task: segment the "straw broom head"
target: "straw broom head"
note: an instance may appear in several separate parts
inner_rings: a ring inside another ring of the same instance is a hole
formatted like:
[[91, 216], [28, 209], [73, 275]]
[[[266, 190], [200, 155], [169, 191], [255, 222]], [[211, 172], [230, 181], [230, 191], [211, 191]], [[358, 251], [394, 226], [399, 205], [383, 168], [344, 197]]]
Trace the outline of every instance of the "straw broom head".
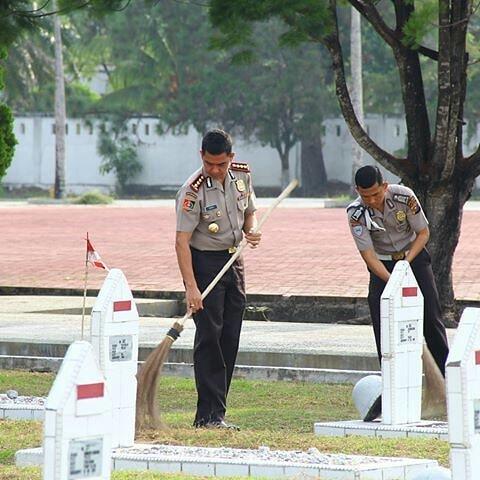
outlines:
[[424, 343], [422, 359], [423, 361], [424, 379], [422, 405], [422, 418], [424, 419], [444, 417], [446, 416], [446, 389], [445, 380], [432, 355], [428, 348]]
[[163, 340], [149, 355], [140, 369], [137, 375], [137, 390], [136, 413], [136, 430], [138, 431], [143, 427], [164, 428], [161, 421], [156, 400], [156, 394], [158, 382], [162, 368], [168, 357], [172, 344], [178, 337], [183, 329], [183, 325], [175, 322]]

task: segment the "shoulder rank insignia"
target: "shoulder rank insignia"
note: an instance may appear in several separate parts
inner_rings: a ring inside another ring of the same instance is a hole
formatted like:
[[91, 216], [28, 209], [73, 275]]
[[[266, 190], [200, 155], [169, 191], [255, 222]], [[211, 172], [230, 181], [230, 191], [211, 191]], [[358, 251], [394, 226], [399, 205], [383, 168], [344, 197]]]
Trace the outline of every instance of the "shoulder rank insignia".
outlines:
[[359, 222], [360, 218], [364, 215], [365, 211], [366, 208], [362, 205], [352, 205], [347, 208], [347, 212], [348, 212], [353, 209], [353, 213], [350, 217], [350, 221], [357, 222]]
[[408, 201], [407, 204], [408, 208], [412, 211], [412, 213], [416, 215], [421, 209], [419, 204], [414, 196], [410, 196]]
[[244, 163], [232, 162], [230, 165], [230, 169], [236, 171], [242, 171], [246, 173], [250, 173], [250, 169], [248, 164]]
[[198, 192], [200, 187], [205, 180], [205, 178], [203, 174], [200, 174], [190, 185], [191, 189], [195, 191], [196, 192]]

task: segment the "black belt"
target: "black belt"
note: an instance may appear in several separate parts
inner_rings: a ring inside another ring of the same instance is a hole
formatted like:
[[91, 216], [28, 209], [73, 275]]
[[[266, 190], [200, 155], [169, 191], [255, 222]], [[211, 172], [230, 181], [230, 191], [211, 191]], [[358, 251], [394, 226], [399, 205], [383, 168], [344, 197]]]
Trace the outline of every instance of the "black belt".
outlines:
[[222, 250], [200, 250], [195, 248], [191, 246], [190, 249], [196, 252], [207, 254], [227, 254], [231, 255], [237, 252], [238, 248], [237, 246], [229, 247], [228, 249]]

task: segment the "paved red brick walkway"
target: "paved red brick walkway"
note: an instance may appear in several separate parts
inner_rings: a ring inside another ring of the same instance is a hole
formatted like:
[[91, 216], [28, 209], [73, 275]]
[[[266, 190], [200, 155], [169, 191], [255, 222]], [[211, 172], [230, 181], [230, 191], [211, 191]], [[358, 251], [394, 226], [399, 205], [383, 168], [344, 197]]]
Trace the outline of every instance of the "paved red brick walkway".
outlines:
[[[0, 286], [67, 287], [83, 288], [85, 248], [84, 238], [88, 229], [94, 245], [109, 266], [121, 268], [127, 276], [132, 289], [163, 290], [181, 290], [182, 286], [176, 263], [174, 248], [174, 210], [166, 207], [74, 206], [0, 206], [1, 229], [0, 274]], [[276, 210], [263, 229], [264, 237], [261, 249], [248, 251], [246, 256], [248, 292], [299, 295], [344, 296], [366, 296], [367, 274], [362, 261], [355, 249], [348, 230], [343, 209], [297, 208], [282, 208]], [[466, 211], [462, 231], [454, 262], [454, 284], [457, 298], [480, 299], [480, 256], [478, 252], [478, 232], [480, 225], [480, 211]], [[104, 272], [89, 268], [89, 288], [100, 288], [104, 276]]]

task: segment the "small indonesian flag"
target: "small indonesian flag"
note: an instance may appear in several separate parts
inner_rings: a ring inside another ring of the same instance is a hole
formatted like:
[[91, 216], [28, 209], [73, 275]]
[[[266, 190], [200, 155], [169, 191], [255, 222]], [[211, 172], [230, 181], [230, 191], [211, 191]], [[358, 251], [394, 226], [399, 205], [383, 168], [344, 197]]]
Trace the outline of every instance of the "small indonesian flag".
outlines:
[[88, 237], [88, 232], [87, 235], [87, 262], [89, 262], [94, 266], [109, 271], [109, 269], [103, 261], [98, 253], [94, 248]]

